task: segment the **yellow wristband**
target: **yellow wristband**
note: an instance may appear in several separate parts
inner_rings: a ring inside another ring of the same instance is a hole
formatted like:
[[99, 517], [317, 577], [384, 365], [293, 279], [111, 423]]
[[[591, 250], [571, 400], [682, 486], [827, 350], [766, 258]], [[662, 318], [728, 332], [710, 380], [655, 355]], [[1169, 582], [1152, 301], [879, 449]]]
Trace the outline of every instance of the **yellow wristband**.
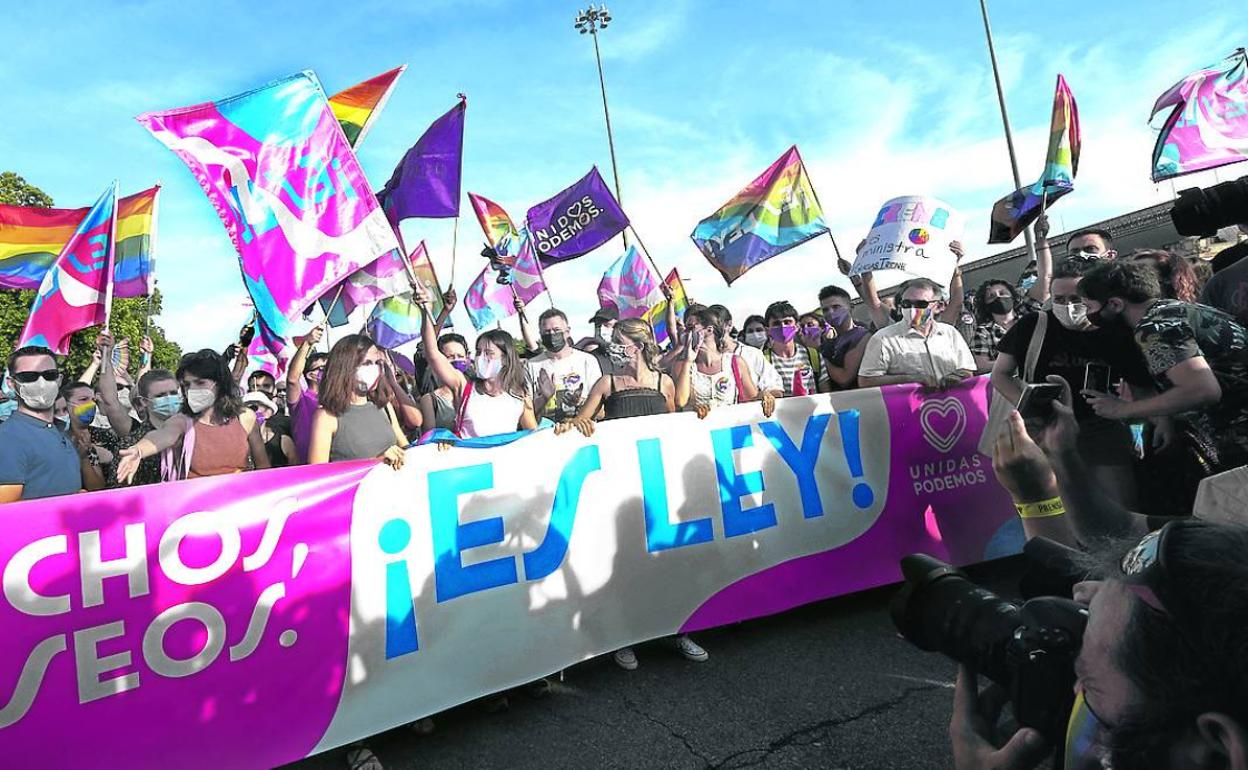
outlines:
[[1064, 515], [1066, 511], [1062, 500], [1059, 496], [1045, 500], [1015, 505], [1018, 515], [1022, 518], [1043, 518]]

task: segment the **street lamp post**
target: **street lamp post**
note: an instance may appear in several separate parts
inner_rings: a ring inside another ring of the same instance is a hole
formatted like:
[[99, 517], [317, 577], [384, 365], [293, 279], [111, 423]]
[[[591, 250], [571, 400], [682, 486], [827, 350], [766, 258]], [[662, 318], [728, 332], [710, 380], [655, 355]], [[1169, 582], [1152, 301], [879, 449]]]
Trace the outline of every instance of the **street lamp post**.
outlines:
[[619, 174], [615, 151], [599, 46], [597, 38], [599, 30], [605, 30], [612, 18], [604, 3], [596, 7], [591, 4], [586, 10], [578, 11], [574, 18], [574, 26], [582, 35], [589, 34], [593, 41], [604, 111], [616, 197], [618, 202], [622, 202]]

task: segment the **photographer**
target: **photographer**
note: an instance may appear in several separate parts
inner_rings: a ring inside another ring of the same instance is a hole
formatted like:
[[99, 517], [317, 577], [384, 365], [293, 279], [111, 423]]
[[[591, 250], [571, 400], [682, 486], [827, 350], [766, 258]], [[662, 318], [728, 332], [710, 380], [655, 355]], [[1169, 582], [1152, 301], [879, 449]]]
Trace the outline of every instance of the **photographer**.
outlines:
[[[1074, 667], [1077, 697], [1066, 730], [1063, 753], [1067, 768], [1248, 768], [1248, 670], [1243, 653], [1248, 642], [1248, 528], [1189, 520], [1170, 523], [1127, 549], [1108, 546], [1109, 567], [1096, 570], [1100, 579], [1077, 584], [1074, 591], [1076, 601], [1087, 605], [1087, 623]], [[992, 733], [1005, 700], [999, 686], [979, 693], [976, 672], [964, 665], [959, 670], [950, 729], [955, 768], [1036, 768], [1049, 750], [1036, 728], [1018, 729], [1002, 744]]]

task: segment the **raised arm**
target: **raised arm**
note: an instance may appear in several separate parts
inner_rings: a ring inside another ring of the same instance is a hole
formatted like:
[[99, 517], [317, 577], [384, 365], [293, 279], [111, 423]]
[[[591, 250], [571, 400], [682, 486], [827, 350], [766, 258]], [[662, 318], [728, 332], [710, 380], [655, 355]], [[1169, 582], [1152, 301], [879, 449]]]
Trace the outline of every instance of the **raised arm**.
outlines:
[[304, 339], [298, 346], [288, 368], [286, 376], [287, 384], [287, 403], [292, 406], [300, 400], [304, 392], [304, 375], [308, 357], [313, 349], [321, 340], [324, 334], [324, 324], [312, 328]]
[[136, 382], [152, 369], [153, 361], [154, 345], [150, 336], [145, 336], [140, 343], [140, 367], [136, 376]]
[[962, 273], [960, 263], [964, 255], [962, 244], [958, 241], [951, 241], [949, 249], [954, 254], [957, 261], [948, 289], [948, 300], [939, 320], [951, 325], [956, 325], [961, 315], [964, 306], [965, 296]]
[[439, 384], [449, 388], [455, 394], [461, 394], [466, 383], [464, 375], [454, 368], [440, 350], [437, 343], [437, 331], [430, 312], [430, 302], [427, 292], [422, 285], [413, 285], [414, 297], [422, 310], [422, 344], [424, 357]]
[[524, 303], [519, 296], [513, 293], [515, 307], [517, 312], [521, 336], [527, 351], [535, 352], [541, 349], [534, 337], [531, 326], [528, 319]]
[[1036, 240], [1037, 254], [1037, 262], [1036, 266], [1037, 274], [1036, 280], [1027, 293], [1038, 302], [1045, 302], [1050, 296], [1050, 283], [1052, 275], [1053, 265], [1051, 249], [1047, 236], [1049, 232], [1049, 223], [1047, 215], [1042, 214], [1034, 224], [1033, 229]]
[[881, 329], [893, 322], [880, 300], [872, 272], [868, 271], [861, 274], [858, 288], [863, 300], [867, 305], [872, 321], [876, 329]]
[[457, 302], [457, 294], [453, 287], [448, 289], [443, 295], [443, 307], [436, 320], [436, 326], [438, 334], [440, 334]]
[[116, 377], [112, 361], [113, 337], [106, 328], [97, 337], [96, 343], [101, 359], [99, 388], [100, 405], [114, 432], [121, 438], [128, 437], [133, 427], [133, 422], [127, 410], [120, 402], [118, 395]]
[[93, 386], [97, 374], [100, 368], [102, 359], [98, 347], [92, 354], [92, 362], [80, 376], [78, 381]]

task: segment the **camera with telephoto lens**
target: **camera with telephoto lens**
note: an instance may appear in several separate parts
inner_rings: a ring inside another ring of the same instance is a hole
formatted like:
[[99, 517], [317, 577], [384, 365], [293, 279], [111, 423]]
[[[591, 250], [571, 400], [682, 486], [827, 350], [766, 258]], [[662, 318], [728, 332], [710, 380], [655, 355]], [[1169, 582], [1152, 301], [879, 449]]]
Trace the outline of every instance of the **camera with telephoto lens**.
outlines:
[[[1074, 662], [1079, 653], [1087, 618], [1086, 608], [1070, 599], [1057, 596], [1038, 596], [1020, 604], [1001, 597], [973, 583], [963, 572], [930, 556], [918, 553], [900, 560], [905, 584], [889, 606], [894, 624], [906, 639], [922, 650], [941, 652], [1006, 688], [1017, 723], [1038, 730], [1051, 745], [1061, 747], [1074, 700]], [[1076, 579], [1041, 578], [1046, 587], [1072, 586]], [[1028, 551], [1043, 537], [1029, 542]], [[1052, 548], [1067, 550], [1049, 542]]]
[[1193, 188], [1181, 191], [1170, 213], [1175, 228], [1182, 236], [1213, 236], [1221, 228], [1248, 222], [1248, 175], [1236, 180], [1225, 182], [1206, 188]]

